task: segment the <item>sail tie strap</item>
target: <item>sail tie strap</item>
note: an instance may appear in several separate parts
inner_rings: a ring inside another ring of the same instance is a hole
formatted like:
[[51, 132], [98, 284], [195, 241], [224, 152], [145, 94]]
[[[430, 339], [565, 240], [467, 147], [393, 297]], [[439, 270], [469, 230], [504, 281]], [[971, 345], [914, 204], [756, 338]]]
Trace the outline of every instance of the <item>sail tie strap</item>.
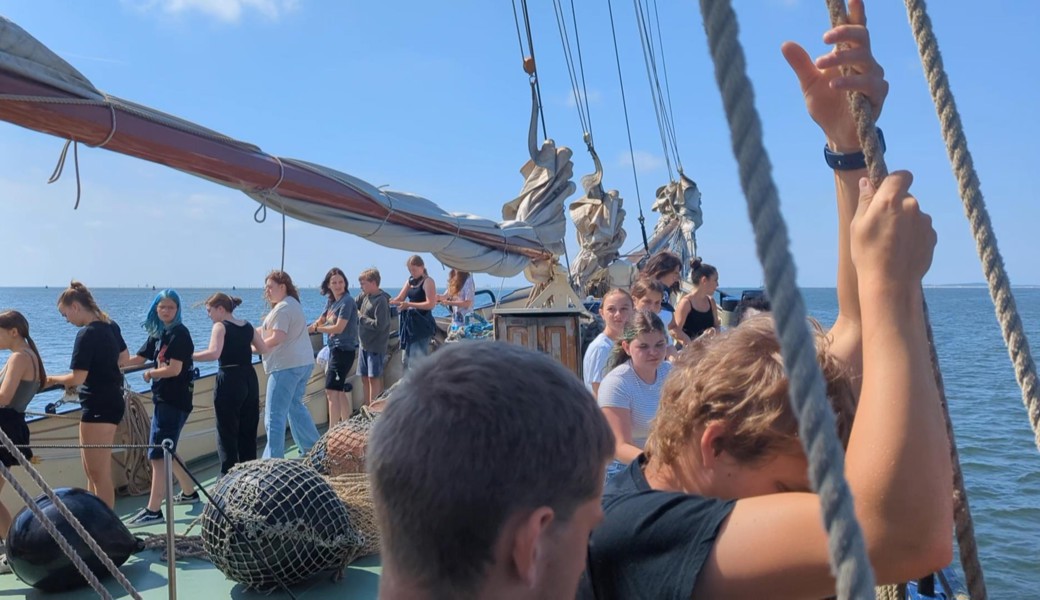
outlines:
[[790, 401], [799, 421], [799, 434], [809, 460], [809, 474], [812, 485], [819, 495], [825, 527], [828, 533], [830, 563], [836, 575], [838, 598], [874, 599], [874, 579], [862, 531], [856, 519], [852, 497], [844, 473], [844, 453], [837, 435], [834, 414], [828, 403], [807, 320], [804, 301], [797, 287], [787, 228], [779, 209], [779, 195], [771, 174], [771, 164], [763, 143], [761, 123], [754, 105], [754, 92], [749, 78], [731, 0], [701, 0], [700, 5], [716, 76], [730, 129], [733, 150], [739, 164], [740, 177], [755, 235], [757, 253], [764, 270], [768, 293], [772, 299], [783, 360], [790, 383]]

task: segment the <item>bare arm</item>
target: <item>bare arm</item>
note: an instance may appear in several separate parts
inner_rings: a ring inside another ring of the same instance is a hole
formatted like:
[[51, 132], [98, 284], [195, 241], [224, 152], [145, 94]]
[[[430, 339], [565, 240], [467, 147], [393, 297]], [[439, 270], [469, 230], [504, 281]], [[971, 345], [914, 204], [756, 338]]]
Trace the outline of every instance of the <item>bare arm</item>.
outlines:
[[46, 381], [46, 387], [50, 387], [58, 385], [68, 388], [74, 388], [84, 383], [89, 372], [85, 370], [74, 370], [69, 373], [63, 375], [53, 376], [49, 376]]
[[33, 363], [31, 358], [20, 352], [14, 352], [3, 369], [4, 374], [4, 378], [0, 386], [0, 407], [5, 407], [10, 404], [19, 385], [25, 375], [32, 372]]
[[[944, 566], [952, 559], [952, 477], [946, 433], [930, 363], [921, 300], [920, 280], [930, 264], [935, 237], [928, 218], [907, 193], [909, 174], [899, 172], [889, 177], [876, 196], [866, 192], [853, 228], [852, 256], [859, 273], [859, 298], [863, 311], [864, 351], [863, 387], [846, 457], [846, 473], [872, 564], [879, 584], [915, 579]], [[719, 532], [714, 548], [695, 586], [696, 597], [758, 599], [762, 589], [769, 589], [771, 598], [826, 597], [835, 592], [828, 565], [827, 545], [818, 498], [812, 494], [772, 494], [739, 501]]]
[[183, 368], [183, 362], [176, 359], [170, 359], [167, 364], [147, 370], [142, 373], [142, 377], [146, 383], [154, 379], [160, 379], [174, 377], [180, 374]]
[[407, 301], [401, 303], [401, 309], [413, 308], [421, 310], [433, 310], [437, 304], [437, 300], [436, 287], [435, 283], [431, 278], [427, 277], [423, 283], [423, 287], [426, 297], [426, 301], [414, 303]]
[[681, 299], [675, 308], [676, 310], [673, 314], [672, 319], [668, 325], [668, 329], [672, 334], [674, 338], [680, 341], [685, 345], [691, 344], [691, 340], [682, 329], [682, 325], [692, 309], [692, 305], [689, 299], [690, 295], [688, 294]]
[[257, 331], [261, 336], [264, 343], [269, 351], [284, 342], [287, 337], [287, 333], [281, 330], [275, 329], [267, 331], [264, 331], [258, 327]]
[[407, 294], [409, 287], [408, 282], [402, 287], [402, 288], [398, 295], [391, 299], [390, 302], [392, 304], [399, 304], [403, 302], [407, 298]]
[[[616, 444], [615, 458], [622, 463], [629, 464], [641, 454], [643, 450], [634, 445], [631, 433], [631, 410], [613, 407], [603, 407], [602, 411], [614, 435]], [[594, 384], [597, 388], [599, 384]]]
[[217, 360], [222, 352], [226, 328], [223, 323], [214, 323], [211, 331], [211, 335], [209, 345], [206, 350], [195, 352], [193, 355], [193, 361], [210, 361]]
[[251, 343], [254, 351], [260, 354], [267, 354], [270, 350], [268, 345], [264, 341], [263, 337], [259, 330], [254, 330], [252, 341]]
[[119, 366], [124, 369], [140, 366], [146, 363], [148, 359], [143, 356], [137, 355], [130, 356], [128, 351], [124, 351], [119, 358]]

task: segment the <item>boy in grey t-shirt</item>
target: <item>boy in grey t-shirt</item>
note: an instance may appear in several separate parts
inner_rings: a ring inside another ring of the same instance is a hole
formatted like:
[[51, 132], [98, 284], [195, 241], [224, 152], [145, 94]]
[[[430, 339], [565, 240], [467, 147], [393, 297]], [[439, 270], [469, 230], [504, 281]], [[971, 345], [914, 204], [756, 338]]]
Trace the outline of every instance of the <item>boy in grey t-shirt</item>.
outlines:
[[359, 299], [359, 334], [361, 351], [358, 363], [358, 373], [362, 378], [365, 387], [366, 397], [365, 403], [370, 405], [382, 391], [383, 386], [382, 377], [389, 340], [391, 324], [391, 319], [389, 303], [390, 296], [379, 287], [381, 278], [377, 269], [367, 269], [358, 276], [362, 290], [362, 294]]

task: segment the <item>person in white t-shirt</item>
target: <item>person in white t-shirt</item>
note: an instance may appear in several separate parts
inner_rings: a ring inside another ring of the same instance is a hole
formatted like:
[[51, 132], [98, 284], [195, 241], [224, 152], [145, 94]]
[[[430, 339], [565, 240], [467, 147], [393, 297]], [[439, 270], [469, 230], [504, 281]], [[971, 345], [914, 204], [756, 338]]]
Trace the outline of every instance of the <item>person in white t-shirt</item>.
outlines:
[[650, 424], [656, 414], [664, 382], [672, 367], [671, 363], [665, 360], [667, 353], [664, 324], [655, 313], [639, 309], [626, 325], [623, 335], [616, 343], [608, 364], [608, 371], [600, 386], [597, 401], [602, 409], [616, 440], [615, 460], [608, 466], [607, 480], [625, 468], [642, 453], [649, 431]]
[[452, 316], [452, 330], [465, 327], [467, 316], [472, 313], [475, 295], [475, 283], [471, 274], [465, 271], [450, 269], [446, 294], [437, 294], [437, 301], [448, 308]]
[[311, 416], [303, 402], [307, 382], [315, 366], [314, 352], [307, 331], [307, 323], [299, 299], [299, 293], [288, 274], [275, 269], [265, 279], [265, 297], [273, 307], [258, 329], [269, 352], [263, 356], [263, 366], [268, 376], [264, 422], [268, 438], [262, 458], [284, 458], [285, 428], [287, 419], [294, 440], [301, 455], [306, 454], [317, 441], [319, 434]]
[[616, 341], [620, 338], [629, 319], [634, 309], [632, 297], [627, 291], [619, 288], [613, 288], [603, 297], [599, 310], [604, 322], [604, 329], [588, 346], [585, 352], [583, 362], [583, 379], [588, 389], [592, 392], [594, 397], [598, 394], [600, 383], [606, 374], [606, 367], [608, 359]]

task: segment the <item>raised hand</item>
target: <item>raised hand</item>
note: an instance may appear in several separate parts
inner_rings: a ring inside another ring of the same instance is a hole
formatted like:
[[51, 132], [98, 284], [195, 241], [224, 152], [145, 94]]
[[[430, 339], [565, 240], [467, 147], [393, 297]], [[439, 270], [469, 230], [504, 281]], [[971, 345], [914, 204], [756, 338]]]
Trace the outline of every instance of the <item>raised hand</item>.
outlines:
[[866, 285], [896, 292], [902, 289], [919, 288], [921, 280], [931, 265], [936, 239], [931, 217], [920, 210], [918, 202], [909, 192], [913, 177], [907, 170], [889, 174], [876, 191], [866, 178], [860, 179], [860, 201], [851, 226], [851, 254], [858, 273], [861, 291]]
[[[865, 94], [873, 108], [875, 120], [880, 114], [890, 86], [884, 78], [884, 71], [872, 55], [864, 8], [863, 0], [849, 0], [849, 24], [831, 29], [824, 34], [823, 42], [834, 45], [834, 50], [812, 61], [804, 48], [793, 42], [786, 42], [780, 49], [799, 80], [809, 114], [824, 132], [833, 150], [840, 152], [852, 152], [860, 149], [855, 125], [847, 99], [847, 92], [856, 91]], [[841, 66], [850, 69], [849, 75], [841, 75]]]

